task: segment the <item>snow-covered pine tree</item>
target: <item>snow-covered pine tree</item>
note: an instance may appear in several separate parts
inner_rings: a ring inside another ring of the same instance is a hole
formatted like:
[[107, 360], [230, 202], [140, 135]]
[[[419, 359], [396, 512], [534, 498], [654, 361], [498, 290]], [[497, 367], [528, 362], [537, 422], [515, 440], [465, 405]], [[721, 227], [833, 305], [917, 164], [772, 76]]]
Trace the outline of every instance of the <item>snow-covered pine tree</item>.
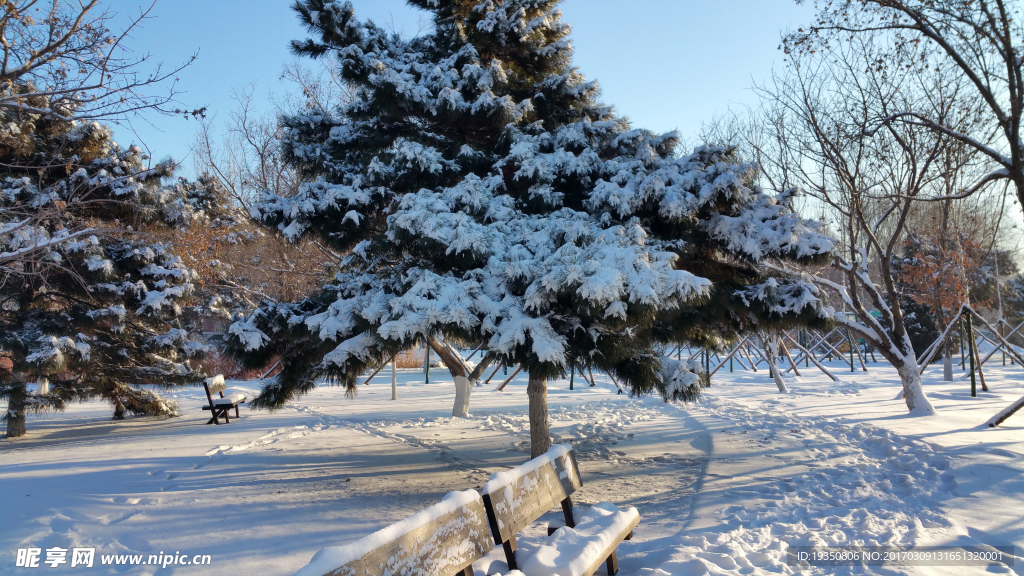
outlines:
[[[618, 375], [636, 394], [660, 389], [665, 396], [685, 397], [694, 379], [663, 365], [654, 350], [672, 334], [664, 317], [711, 297], [711, 282], [681, 267], [685, 240], [701, 232], [718, 246], [753, 260], [770, 254], [812, 258], [832, 245], [780, 202], [744, 185], [752, 167], [731, 165], [725, 151], [700, 151], [693, 157], [675, 159], [676, 135], [659, 138], [634, 129], [597, 101], [598, 88], [571, 68], [571, 48], [554, 1], [460, 1], [412, 2], [434, 13], [433, 32], [409, 41], [355, 20], [351, 4], [310, 0], [297, 5], [304, 22], [322, 37], [295, 45], [299, 53], [338, 55], [343, 76], [361, 88], [353, 102], [338, 109], [289, 118], [289, 153], [318, 178], [292, 197], [268, 196], [258, 215], [292, 238], [311, 231], [350, 255], [336, 282], [323, 293], [296, 304], [269, 304], [232, 326], [230, 340], [239, 356], [255, 365], [276, 351], [285, 355], [285, 372], [256, 398], [257, 405], [273, 408], [312, 388], [318, 378], [337, 379], [353, 389], [357, 374], [411, 343], [446, 336], [485, 344], [491, 355], [528, 370], [533, 453], [547, 450], [546, 379], [566, 373], [569, 359]], [[747, 300], [766, 303], [766, 313], [817, 314], [818, 301], [812, 288], [766, 283]], [[656, 182], [650, 192], [633, 190], [636, 205], [620, 202], [612, 188], [629, 188], [629, 180]], [[735, 303], [743, 299], [732, 291], [722, 297]], [[760, 277], [745, 266], [747, 278]]]
[[[647, 246], [673, 255], [675, 267], [711, 281], [705, 295], [682, 306], [665, 308], [651, 327], [650, 340], [663, 344], [692, 344], [714, 349], [744, 333], [801, 326], [824, 327], [830, 317], [817, 287], [784, 274], [771, 275], [762, 264], [768, 261], [807, 264], [826, 261], [835, 241], [819, 232], [820, 224], [797, 216], [792, 204], [798, 189], [769, 195], [756, 184], [758, 165], [740, 161], [735, 147], [699, 147], [690, 154], [679, 155], [679, 136], [675, 132], [659, 135], [643, 129], [632, 129], [624, 119], [613, 122], [580, 122], [563, 125], [550, 132], [520, 135], [516, 146], [502, 165], [513, 170], [512, 194], [526, 202], [544, 198], [545, 204], [587, 211], [604, 225], [640, 226]], [[692, 386], [683, 387], [645, 378], [631, 378], [624, 364], [617, 373], [637, 393], [650, 393], [655, 384], [666, 397], [689, 400], [699, 394], [698, 380], [687, 377]]]
[[[287, 320], [315, 315], [325, 311], [336, 301], [379, 289], [379, 296], [406, 294], [427, 270], [444, 271], [445, 282], [461, 279], [487, 261], [484, 252], [466, 244], [449, 249], [452, 237], [466, 238], [458, 229], [441, 227], [426, 235], [399, 229], [388, 231], [388, 222], [404, 196], [422, 190], [472, 192], [472, 186], [494, 177], [493, 166], [510, 148], [507, 126], [568, 120], [608, 113], [593, 106], [585, 96], [597, 90], [569, 71], [568, 29], [553, 10], [554, 2], [509, 2], [496, 14], [475, 2], [414, 3], [434, 12], [434, 33], [406, 41], [371, 23], [358, 23], [350, 3], [313, 0], [295, 4], [301, 19], [319, 38], [293, 43], [297, 53], [311, 56], [336, 55], [342, 76], [359, 89], [353, 102], [333, 110], [317, 110], [286, 118], [285, 152], [313, 180], [292, 197], [270, 196], [259, 208], [259, 215], [292, 239], [311, 232], [343, 254], [354, 250], [345, 272], [328, 292], [294, 305], [269, 305], [257, 315], [263, 332], [274, 335], [276, 346], [255, 350], [262, 339], [247, 340], [247, 324], [236, 325], [237, 342], [253, 365], [265, 361], [272, 348], [284, 351], [288, 360], [278, 381], [256, 400], [256, 405], [277, 406], [319, 376], [345, 377], [335, 370], [317, 368], [340, 334], [316, 328], [317, 339], [308, 340], [310, 327]], [[454, 375], [464, 399], [495, 353], [487, 354], [474, 368], [467, 365], [447, 339], [475, 345], [484, 341], [473, 325], [432, 317], [427, 324], [391, 339], [362, 361], [367, 364], [384, 361], [395, 351], [425, 342], [438, 352]], [[384, 317], [342, 325], [361, 332], [384, 323]], [[470, 224], [488, 208], [477, 203], [474, 214], [460, 217]], [[455, 407], [455, 414], [465, 413], [466, 405]], [[420, 287], [428, 299], [433, 288]]]
[[[69, 401], [101, 396], [113, 405], [115, 419], [128, 414], [175, 414], [175, 406], [141, 385], [168, 386], [195, 382], [202, 377], [193, 363], [206, 347], [192, 341], [180, 318], [196, 273], [184, 266], [166, 245], [150, 240], [169, 208], [159, 179], [170, 174], [170, 164], [147, 168], [140, 148], [123, 149], [112, 141], [109, 129], [95, 122], [68, 121], [55, 114], [39, 114], [2, 107], [0, 117], [0, 353], [12, 360], [13, 370], [3, 375], [0, 396], [8, 401], [6, 420], [8, 437], [25, 434], [25, 412], [60, 409]], [[27, 383], [49, 379], [49, 392], [28, 389]], [[37, 111], [50, 109], [50, 101], [33, 102]]]

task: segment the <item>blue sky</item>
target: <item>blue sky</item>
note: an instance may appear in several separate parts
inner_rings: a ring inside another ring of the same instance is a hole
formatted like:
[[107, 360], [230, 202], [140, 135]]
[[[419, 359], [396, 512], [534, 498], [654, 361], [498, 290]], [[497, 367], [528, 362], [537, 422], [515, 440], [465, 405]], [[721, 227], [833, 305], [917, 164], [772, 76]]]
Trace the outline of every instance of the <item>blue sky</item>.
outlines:
[[[693, 137], [703, 123], [730, 108], [755, 102], [750, 90], [751, 82], [763, 80], [783, 59], [777, 47], [781, 31], [809, 23], [813, 11], [790, 0], [565, 0], [561, 6], [565, 20], [572, 25], [576, 64], [588, 78], [599, 80], [606, 101], [637, 125], [660, 131], [679, 129], [685, 138]], [[279, 80], [282, 68], [293, 59], [288, 50], [288, 41], [306, 36], [290, 8], [291, 0], [158, 0], [151, 18], [130, 42], [132, 48], [168, 65], [185, 61], [194, 51], [199, 53], [197, 61], [179, 74], [182, 103], [190, 109], [206, 105], [221, 125], [236, 105], [231, 96], [233, 89], [257, 82], [257, 105], [269, 110], [269, 93], [285, 94], [289, 86]], [[197, 124], [177, 117], [148, 117], [129, 128], [115, 129], [120, 144], [143, 141], [157, 159], [170, 156], [183, 161]], [[352, 0], [358, 16], [389, 24], [407, 33], [415, 33], [423, 13], [407, 6], [403, 0]], [[139, 0], [119, 0], [109, 5], [120, 11], [136, 5]]]

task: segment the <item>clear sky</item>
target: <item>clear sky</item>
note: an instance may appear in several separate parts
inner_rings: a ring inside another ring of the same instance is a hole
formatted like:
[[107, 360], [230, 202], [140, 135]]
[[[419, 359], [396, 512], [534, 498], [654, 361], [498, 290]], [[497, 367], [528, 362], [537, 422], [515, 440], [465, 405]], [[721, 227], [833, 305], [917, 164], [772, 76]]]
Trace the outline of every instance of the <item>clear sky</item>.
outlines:
[[[781, 32], [810, 22], [812, 11], [789, 0], [563, 0], [564, 20], [571, 24], [576, 64], [588, 78], [599, 80], [606, 101], [637, 125], [660, 131], [678, 129], [687, 140], [693, 137], [702, 124], [731, 107], [754, 103], [751, 82], [763, 80], [783, 60], [778, 47]], [[258, 105], [269, 110], [269, 92], [283, 93], [290, 87], [279, 80], [283, 66], [294, 59], [288, 51], [288, 41], [306, 36], [290, 8], [291, 0], [158, 0], [151, 18], [129, 43], [138, 53], [150, 52], [155, 60], [169, 65], [185, 61], [194, 51], [199, 53], [197, 61], [179, 74], [182, 107], [206, 106], [221, 124], [236, 105], [231, 96], [233, 89], [257, 82]], [[143, 141], [157, 159], [169, 156], [184, 160], [197, 123], [174, 117], [152, 117], [115, 131], [120, 144]], [[415, 33], [423, 13], [406, 5], [403, 0], [352, 0], [358, 17], [389, 24], [406, 33]], [[116, 10], [128, 10], [140, 0], [117, 0], [107, 4]]]

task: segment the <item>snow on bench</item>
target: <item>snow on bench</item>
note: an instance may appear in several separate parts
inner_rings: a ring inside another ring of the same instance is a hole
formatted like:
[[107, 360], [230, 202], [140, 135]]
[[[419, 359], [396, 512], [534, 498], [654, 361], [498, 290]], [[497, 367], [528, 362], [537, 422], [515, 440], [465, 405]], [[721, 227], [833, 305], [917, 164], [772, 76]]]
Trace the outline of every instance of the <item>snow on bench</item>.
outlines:
[[[225, 380], [223, 375], [218, 375], [204, 379], [204, 386], [208, 400], [208, 405], [201, 407], [204, 411], [208, 410], [211, 411], [211, 418], [206, 424], [220, 424], [219, 420], [222, 415], [225, 419], [225, 423], [230, 423], [228, 411], [233, 407], [235, 410], [236, 418], [240, 417], [238, 405], [246, 401], [246, 395], [239, 393], [235, 393], [225, 397], [223, 392], [226, 388]], [[214, 393], [219, 393], [219, 398], [214, 398]]]
[[[562, 552], [545, 552], [569, 570], [577, 571], [557, 572], [561, 576], [593, 574], [602, 561], [607, 560], [609, 575], [617, 572], [616, 546], [623, 540], [630, 538], [640, 518], [635, 509], [620, 511], [613, 504], [603, 503], [587, 514], [587, 527], [577, 526], [574, 520], [571, 497], [582, 485], [574, 452], [569, 445], [556, 445], [546, 453], [526, 463], [508, 471], [494, 473], [483, 489], [483, 500], [495, 543], [503, 546], [509, 570], [519, 570], [515, 553], [518, 548], [515, 534], [557, 505], [561, 505], [566, 527], [560, 528], [549, 527], [549, 535], [556, 534], [550, 545], [561, 542]], [[529, 576], [552, 575], [556, 572], [545, 571], [544, 559], [535, 560], [531, 556], [524, 565], [523, 570]], [[568, 561], [570, 554], [581, 554], [579, 560], [574, 563]], [[594, 555], [600, 556], [596, 564], [592, 562]], [[612, 520], [604, 520], [604, 516], [611, 516]], [[540, 549], [547, 550], [547, 544]]]
[[587, 511], [574, 528], [562, 527], [555, 531], [549, 542], [542, 545], [523, 563], [522, 572], [528, 576], [588, 576], [595, 573], [602, 563], [607, 563], [609, 575], [617, 572], [616, 548], [639, 523], [639, 514], [636, 508], [621, 510], [613, 504], [605, 502], [597, 504]]
[[482, 499], [476, 491], [450, 492], [441, 502], [374, 533], [344, 545], [322, 549], [294, 576], [376, 576], [410, 574], [473, 576], [472, 563], [493, 549]]

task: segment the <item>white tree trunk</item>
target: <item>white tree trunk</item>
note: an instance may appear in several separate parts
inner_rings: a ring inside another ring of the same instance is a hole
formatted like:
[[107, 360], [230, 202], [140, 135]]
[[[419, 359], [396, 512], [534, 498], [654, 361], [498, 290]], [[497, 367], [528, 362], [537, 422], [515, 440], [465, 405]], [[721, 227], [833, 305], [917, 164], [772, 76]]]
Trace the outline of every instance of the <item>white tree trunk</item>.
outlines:
[[530, 374], [528, 384], [527, 391], [529, 402], [529, 412], [531, 443], [531, 458], [535, 458], [547, 452], [551, 446], [551, 441], [549, 431], [549, 418], [548, 414], [546, 381], [544, 378], [536, 377]]
[[903, 365], [897, 367], [897, 371], [900, 376], [902, 383], [904, 392], [904, 396], [909, 410], [912, 415], [931, 415], [935, 414], [935, 410], [926, 396], [923, 389], [920, 372], [916, 362], [911, 353], [911, 358], [905, 358]]
[[778, 344], [773, 337], [767, 337], [762, 339], [766, 356], [766, 360], [769, 365], [770, 373], [775, 381], [780, 393], [790, 393], [786, 385], [778, 368]]
[[36, 390], [38, 394], [49, 394], [49, 383], [48, 379], [44, 377], [40, 377], [37, 383]]
[[473, 383], [467, 376], [455, 376], [454, 379], [456, 391], [455, 401], [453, 406], [452, 417], [467, 417], [469, 414], [469, 408], [471, 392], [473, 387]]

